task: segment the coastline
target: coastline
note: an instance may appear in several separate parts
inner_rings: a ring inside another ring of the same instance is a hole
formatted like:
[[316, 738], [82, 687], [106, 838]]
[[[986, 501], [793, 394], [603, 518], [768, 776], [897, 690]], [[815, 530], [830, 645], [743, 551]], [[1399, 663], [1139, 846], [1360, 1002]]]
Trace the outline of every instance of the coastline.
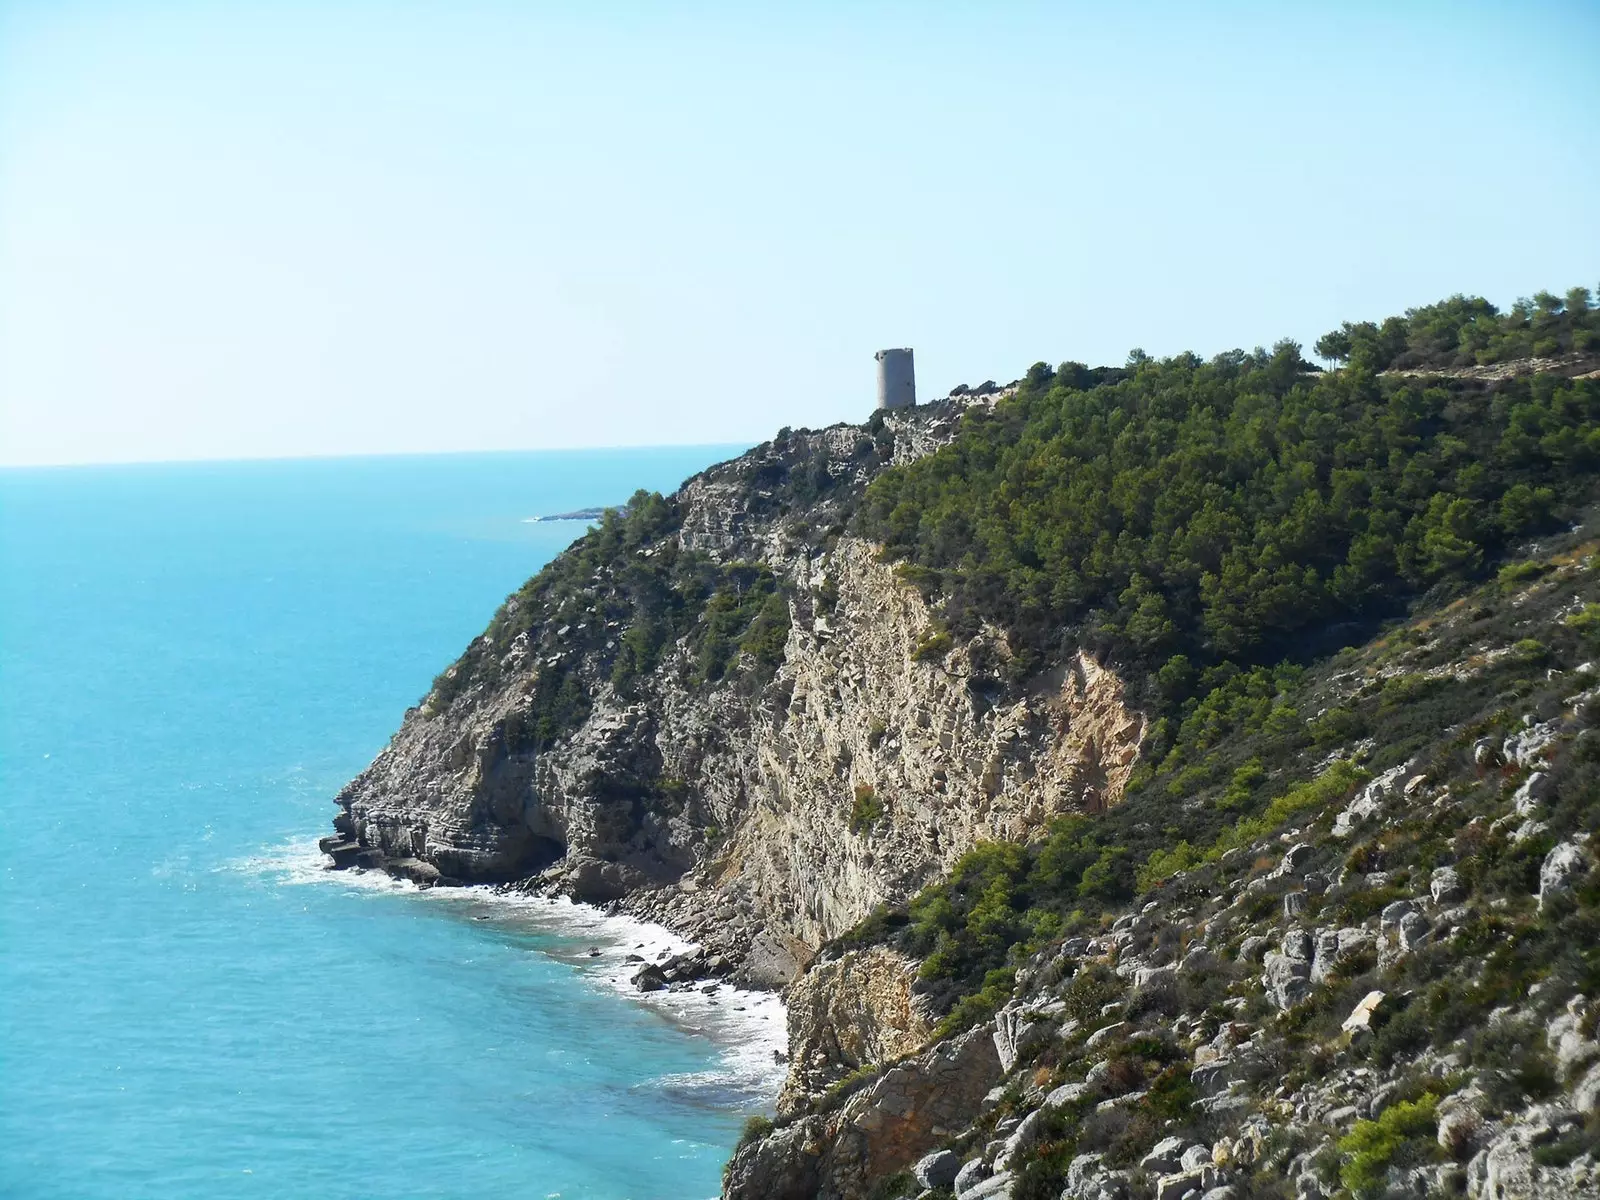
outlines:
[[471, 919], [562, 939], [535, 951], [570, 967], [585, 985], [616, 994], [661, 1017], [685, 1036], [704, 1037], [718, 1047], [721, 1069], [686, 1077], [665, 1076], [660, 1082], [696, 1102], [772, 1111], [787, 1069], [777, 1055], [788, 1053], [787, 1012], [779, 993], [736, 986], [704, 977], [682, 986], [643, 991], [634, 985], [633, 976], [647, 964], [660, 965], [697, 952], [700, 945], [663, 925], [561, 896], [532, 895], [505, 884], [424, 884], [380, 866], [337, 867], [312, 837], [285, 843], [261, 855], [237, 861], [230, 866], [276, 879], [283, 886], [334, 885], [357, 891], [408, 895], [450, 905]]

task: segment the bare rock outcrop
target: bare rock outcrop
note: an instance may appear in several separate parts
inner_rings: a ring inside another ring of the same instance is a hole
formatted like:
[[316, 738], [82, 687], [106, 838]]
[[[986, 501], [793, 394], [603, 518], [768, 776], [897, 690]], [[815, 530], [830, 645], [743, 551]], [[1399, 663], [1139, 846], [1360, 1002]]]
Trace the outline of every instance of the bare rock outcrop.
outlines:
[[[743, 981], [777, 987], [796, 977], [817, 950], [884, 904], [902, 903], [983, 839], [1027, 840], [1058, 813], [1104, 808], [1118, 799], [1135, 763], [1146, 722], [1124, 700], [1121, 680], [1086, 653], [1025, 688], [1004, 682], [999, 669], [1012, 653], [997, 629], [963, 641], [944, 635], [921, 593], [880, 559], [876, 545], [837, 532], [852, 500], [883, 467], [928, 453], [952, 437], [962, 408], [946, 403], [893, 414], [874, 424], [788, 434], [689, 480], [673, 499], [678, 547], [718, 563], [757, 563], [780, 582], [790, 615], [781, 663], [764, 679], [740, 670], [711, 681], [699, 674], [685, 638], [621, 695], [607, 664], [626, 628], [590, 627], [559, 612], [516, 612], [520, 594], [507, 607], [530, 630], [501, 648], [486, 634], [407, 718], [389, 745], [338, 797], [337, 835], [324, 841], [338, 865], [383, 867], [423, 882], [507, 882], [621, 907], [667, 924], [730, 959]], [[532, 705], [543, 674], [560, 671], [588, 694], [585, 718], [552, 740], [530, 734]], [[625, 559], [589, 581], [593, 591], [619, 587], [630, 566]]]
[[985, 1094], [1002, 1074], [989, 1029], [981, 1028], [939, 1043], [920, 1055], [888, 1069], [832, 1113], [804, 1117], [737, 1151], [723, 1183], [726, 1200], [845, 1200], [867, 1194], [871, 1181], [910, 1167], [946, 1138], [964, 1129], [977, 1115]]
[[816, 963], [786, 991], [790, 1047], [790, 1070], [778, 1103], [779, 1114], [791, 1112], [855, 1070], [907, 1056], [923, 1048], [932, 1036], [933, 1026], [913, 990], [918, 964], [886, 946], [875, 946]]

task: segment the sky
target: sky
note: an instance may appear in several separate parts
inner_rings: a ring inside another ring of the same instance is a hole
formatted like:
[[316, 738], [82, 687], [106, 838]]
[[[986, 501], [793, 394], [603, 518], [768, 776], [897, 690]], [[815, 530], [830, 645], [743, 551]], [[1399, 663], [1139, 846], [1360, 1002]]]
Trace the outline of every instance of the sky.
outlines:
[[804, 5], [240, 0], [0, 0], [0, 465], [755, 441], [778, 429], [865, 418], [874, 403], [874, 350], [914, 346], [921, 397], [1022, 374], [1035, 360], [1122, 363], [1133, 346], [1157, 355], [1314, 339], [1343, 320], [1378, 318], [1464, 290], [1505, 305], [1536, 290], [1600, 284], [1600, 3], [1223, 4], [813, 3]]

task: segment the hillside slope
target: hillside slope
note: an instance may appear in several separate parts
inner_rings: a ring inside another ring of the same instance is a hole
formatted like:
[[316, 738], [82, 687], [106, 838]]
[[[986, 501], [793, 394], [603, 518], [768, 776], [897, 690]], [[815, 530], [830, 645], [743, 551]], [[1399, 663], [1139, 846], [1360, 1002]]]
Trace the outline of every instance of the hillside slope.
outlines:
[[[690, 480], [671, 498], [639, 494], [527, 583], [432, 689], [371, 767], [344, 790], [328, 851], [339, 866], [380, 867], [429, 883], [486, 881], [569, 894], [657, 919], [702, 943], [698, 956], [641, 970], [640, 987], [683, 987], [707, 972], [789, 990], [791, 1066], [775, 1129], [754, 1128], [728, 1172], [729, 1196], [907, 1196], [961, 1180], [960, 1195], [1179, 1197], [1226, 1179], [1235, 1196], [1471, 1189], [1493, 1197], [1590, 1186], [1589, 1048], [1594, 1026], [1593, 898], [1586, 647], [1596, 623], [1584, 523], [1600, 485], [1599, 313], [1579, 289], [1500, 312], [1463, 297], [1331, 334], [1318, 350], [1345, 367], [1321, 372], [1293, 346], [1102, 367], [1036, 364], [1015, 386], [826, 430], [791, 432]], [[1423, 1137], [1459, 1102], [1473, 1131], [1440, 1150], [1473, 1166], [1457, 1177]], [[1554, 1065], [1506, 1085], [1506, 1055], [1536, 1059], [1549, 1032]], [[1532, 957], [1494, 957], [1513, 934]], [[1353, 1035], [1340, 1023], [1374, 992]], [[944, 1148], [916, 1181], [901, 1172]]]
[[[1224, 795], [1205, 803], [1150, 785], [1093, 825], [1099, 845], [1144, 847], [1128, 897], [1099, 902], [1082, 821], [1065, 822], [1027, 850], [986, 849], [964, 859], [951, 882], [918, 899], [905, 918], [876, 921], [823, 951], [811, 974], [847, 977], [856, 959], [943, 946], [923, 962], [922, 987], [946, 972], [938, 955], [973, 939], [971, 913], [991, 928], [1025, 902], [1062, 915], [1064, 933], [1005, 963], [928, 1035], [805, 1094], [789, 1093], [777, 1128], [756, 1131], [729, 1166], [728, 1197], [950, 1196], [1010, 1198], [1384, 1196], [1585, 1197], [1600, 1189], [1600, 851], [1593, 839], [1600, 809], [1600, 546], [1583, 529], [1542, 543], [1488, 584], [1300, 675], [1275, 698], [1305, 723], [1276, 762], [1265, 756], [1284, 736], [1244, 736], [1223, 752], [1234, 779], [1263, 778], [1269, 804], [1252, 815]], [[816, 1018], [810, 1009], [791, 1012], [791, 1026]]]

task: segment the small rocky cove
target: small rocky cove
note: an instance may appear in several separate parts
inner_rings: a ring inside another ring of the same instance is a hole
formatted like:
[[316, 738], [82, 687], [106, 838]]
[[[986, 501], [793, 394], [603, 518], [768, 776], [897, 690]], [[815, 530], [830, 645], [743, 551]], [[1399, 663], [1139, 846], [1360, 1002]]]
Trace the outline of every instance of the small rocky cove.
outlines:
[[[1586, 939], [1598, 930], [1591, 810], [1600, 768], [1600, 678], [1583, 640], [1600, 595], [1595, 546], [1581, 528], [1519, 549], [1518, 567], [1412, 613], [1369, 641], [1283, 678], [1274, 701], [1305, 731], [1271, 768], [1274, 801], [1261, 816], [1238, 816], [1224, 802], [1191, 834], [1182, 783], [1156, 788], [1138, 775], [1154, 719], [1113, 659], [1084, 645], [1035, 671], [1007, 671], [1017, 648], [997, 625], [951, 637], [932, 598], [851, 525], [853, 508], [874, 477], [947, 446], [966, 413], [996, 404], [993, 394], [878, 415], [869, 425], [791, 432], [687, 481], [646, 536], [621, 530], [610, 558], [570, 558], [566, 576], [519, 593], [404, 723], [378, 759], [339, 794], [335, 833], [321, 844], [337, 866], [381, 869], [430, 887], [470, 882], [577, 900], [666, 926], [695, 949], [634, 966], [641, 992], [736, 985], [781, 991], [788, 1009], [787, 1075], [773, 1120], [754, 1120], [724, 1175], [726, 1200], [985, 1200], [1206, 1200], [1463, 1195], [1483, 1200], [1600, 1195], [1600, 984]], [[950, 997], [899, 933], [909, 905], [986, 845], [1042, 846], [1064, 818], [1124, 825], [1156, 843], [1132, 896], [1050, 927], [1033, 953], [984, 987], [987, 1006]], [[683, 616], [657, 582], [665, 562], [713, 580], [702, 614]], [[736, 648], [719, 651], [718, 613], [741, 612]], [[1243, 742], [1228, 767], [1253, 784], [1264, 772]], [[635, 629], [669, 629], [633, 661]]]

